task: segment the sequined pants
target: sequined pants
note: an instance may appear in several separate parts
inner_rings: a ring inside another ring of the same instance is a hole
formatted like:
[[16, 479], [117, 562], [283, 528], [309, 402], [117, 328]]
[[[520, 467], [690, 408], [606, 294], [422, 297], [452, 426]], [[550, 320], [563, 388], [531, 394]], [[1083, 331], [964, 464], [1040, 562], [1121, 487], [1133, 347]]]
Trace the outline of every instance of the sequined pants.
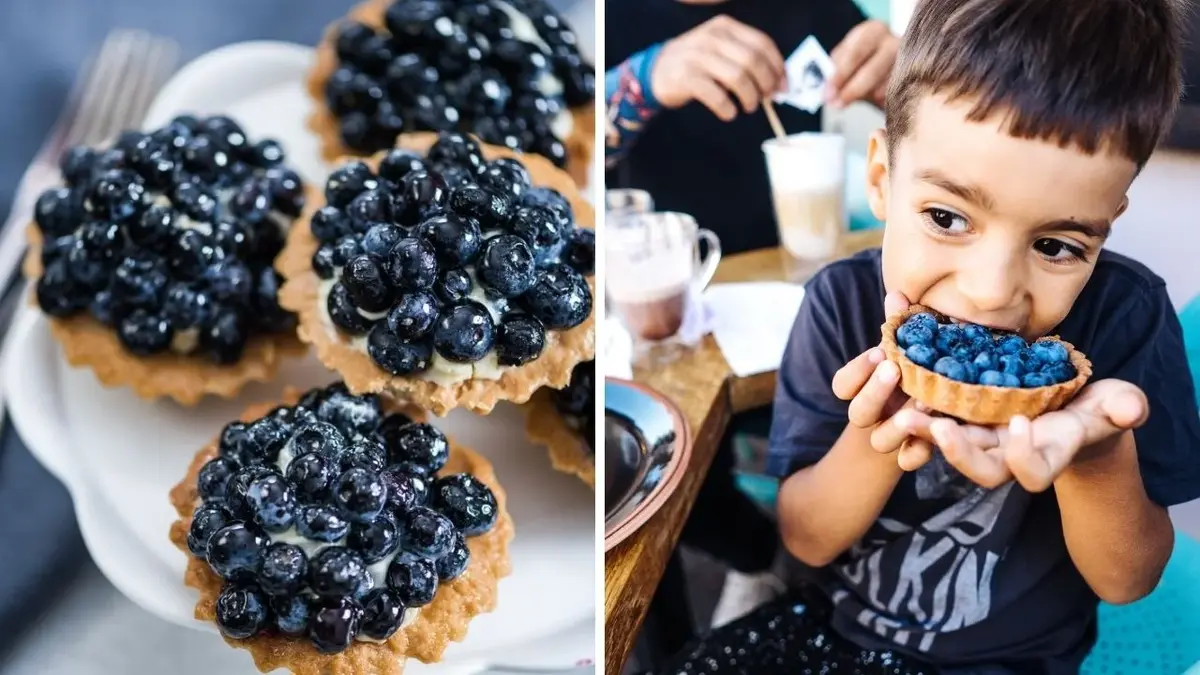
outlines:
[[830, 607], [825, 598], [811, 591], [799, 591], [770, 602], [738, 620], [715, 630], [696, 640], [670, 658], [656, 671], [656, 675], [696, 675], [710, 673], [744, 673], [748, 675], [936, 675], [936, 669], [895, 652], [863, 649], [836, 633], [829, 625]]

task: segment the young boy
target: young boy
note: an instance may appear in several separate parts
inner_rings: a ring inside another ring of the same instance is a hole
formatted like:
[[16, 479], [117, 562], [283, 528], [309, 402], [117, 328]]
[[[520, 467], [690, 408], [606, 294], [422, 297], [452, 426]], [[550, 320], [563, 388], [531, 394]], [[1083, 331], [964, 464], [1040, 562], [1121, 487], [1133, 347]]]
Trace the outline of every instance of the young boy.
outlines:
[[[1170, 0], [922, 0], [907, 31], [888, 90], [886, 129], [870, 141], [868, 180], [872, 209], [887, 224], [882, 248], [830, 265], [810, 281], [780, 372], [773, 415], [771, 469], [782, 479], [777, 508], [784, 545], [812, 569], [817, 593], [764, 608], [701, 643], [668, 668], [674, 671], [817, 672], [836, 663], [838, 672], [1057, 675], [1075, 674], [1096, 639], [1096, 602], [1129, 603], [1152, 592], [1173, 549], [1173, 530], [1165, 507], [1200, 497], [1200, 426], [1178, 324], [1162, 280], [1135, 261], [1101, 249], [1109, 230], [1127, 205], [1127, 190], [1168, 125], [1180, 94], [1180, 20]], [[877, 348], [885, 316], [916, 302], [960, 320], [1016, 332], [1028, 340], [1055, 333], [1088, 355], [1095, 369], [1089, 383], [1063, 410], [993, 428], [967, 426], [929, 413], [905, 398], [897, 386], [899, 371]]]

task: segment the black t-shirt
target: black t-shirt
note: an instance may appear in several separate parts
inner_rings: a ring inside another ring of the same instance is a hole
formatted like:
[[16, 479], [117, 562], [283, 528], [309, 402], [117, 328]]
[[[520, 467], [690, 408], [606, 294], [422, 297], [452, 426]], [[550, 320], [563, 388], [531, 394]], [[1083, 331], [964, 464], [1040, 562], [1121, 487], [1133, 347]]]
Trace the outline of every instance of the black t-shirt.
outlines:
[[[944, 673], [1008, 673], [1024, 675], [1074, 675], [1095, 640], [1097, 599], [1069, 558], [1054, 490], [1032, 495], [1014, 481], [991, 491], [971, 484], [939, 458], [903, 477], [874, 525], [857, 544], [817, 575], [836, 606], [834, 628], [866, 648], [900, 650], [940, 667]], [[1127, 257], [1107, 251], [1100, 254], [1094, 273], [1067, 317], [1054, 332], [1086, 353], [1094, 365], [1093, 379], [1118, 378], [1140, 386], [1150, 401], [1150, 416], [1145, 425], [1134, 432], [1143, 483], [1150, 500], [1165, 507], [1200, 497], [1200, 421], [1178, 321], [1161, 278]], [[884, 293], [878, 248], [829, 265], [811, 280], [783, 359], [776, 393], [768, 471], [782, 478], [820, 460], [847, 425], [847, 403], [836, 398], [829, 387], [835, 370], [880, 341]]]
[[[692, 103], [676, 110], [662, 110], [650, 121], [621, 162], [606, 173], [606, 188], [639, 188], [651, 193], [659, 210], [683, 211], [695, 217], [700, 225], [719, 234], [724, 252], [731, 253], [777, 245], [778, 241], [765, 161], [760, 144], [774, 135], [764, 113], [741, 114], [731, 123], [722, 122], [700, 103]], [[630, 56], [650, 46], [675, 37], [723, 13], [771, 36], [785, 60], [807, 36], [815, 35], [827, 52], [833, 49], [849, 30], [866, 19], [852, 0], [735, 0], [709, 5], [690, 5], [671, 0], [606, 0], [606, 70], [614, 68]], [[785, 129], [790, 133], [820, 130], [820, 117], [786, 104], [775, 106]]]

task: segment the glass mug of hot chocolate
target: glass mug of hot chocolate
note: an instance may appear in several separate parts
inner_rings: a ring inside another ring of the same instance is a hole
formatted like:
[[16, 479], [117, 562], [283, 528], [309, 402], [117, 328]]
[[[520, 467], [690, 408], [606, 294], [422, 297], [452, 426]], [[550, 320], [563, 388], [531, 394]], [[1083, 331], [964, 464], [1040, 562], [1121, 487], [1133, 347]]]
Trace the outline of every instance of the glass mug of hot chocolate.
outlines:
[[806, 132], [764, 142], [762, 146], [765, 155], [786, 275], [789, 280], [802, 281], [819, 267], [835, 258], [843, 236], [848, 228], [845, 207], [845, 138], [837, 134]]
[[[634, 213], [606, 224], [605, 238], [606, 258], [606, 290], [609, 301], [631, 335], [642, 342], [658, 342], [674, 337], [684, 324], [693, 300], [711, 281], [721, 258], [720, 242], [715, 233], [699, 227], [690, 215], [673, 212]], [[705, 244], [705, 254], [701, 256], [701, 241]]]

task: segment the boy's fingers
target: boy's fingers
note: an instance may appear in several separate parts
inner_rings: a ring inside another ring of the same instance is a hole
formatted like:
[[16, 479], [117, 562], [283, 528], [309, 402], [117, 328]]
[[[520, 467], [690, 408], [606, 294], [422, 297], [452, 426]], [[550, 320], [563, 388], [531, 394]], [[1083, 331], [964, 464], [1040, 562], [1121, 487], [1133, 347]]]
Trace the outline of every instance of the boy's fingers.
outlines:
[[938, 447], [947, 461], [966, 477], [982, 487], [994, 488], [1011, 480], [1012, 476], [1000, 453], [988, 453], [972, 443], [963, 429], [953, 421], [942, 418], [934, 421], [929, 427]]
[[856, 396], [875, 370], [876, 366], [884, 360], [885, 356], [882, 349], [875, 347], [864, 352], [853, 359], [835, 373], [832, 383], [833, 392], [840, 399], [849, 401]]
[[900, 372], [896, 364], [886, 360], [876, 366], [874, 373], [850, 403], [848, 410], [848, 416], [850, 423], [861, 428], [865, 428], [878, 424], [899, 380]]
[[908, 472], [914, 471], [924, 465], [932, 458], [933, 446], [927, 441], [923, 439], [910, 437], [900, 448], [897, 454], [897, 463], [902, 470]]
[[1046, 490], [1053, 482], [1055, 474], [1045, 456], [1034, 447], [1031, 424], [1028, 419], [1022, 416], [1017, 416], [1010, 421], [1004, 452], [1005, 460], [1016, 481], [1029, 491], [1034, 493]]
[[871, 434], [871, 446], [879, 453], [889, 453], [901, 449], [907, 441], [927, 430], [928, 424], [934, 419], [910, 407], [905, 407], [876, 427]]

